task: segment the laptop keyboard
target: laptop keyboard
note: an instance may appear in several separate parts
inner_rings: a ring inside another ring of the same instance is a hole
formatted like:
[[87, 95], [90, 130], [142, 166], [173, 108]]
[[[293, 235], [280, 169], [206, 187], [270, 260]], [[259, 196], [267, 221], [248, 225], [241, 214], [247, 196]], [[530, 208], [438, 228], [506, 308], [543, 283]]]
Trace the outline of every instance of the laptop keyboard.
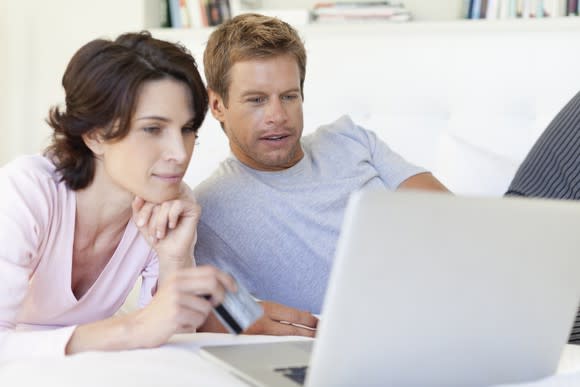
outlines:
[[301, 366], [299, 367], [291, 367], [277, 368], [273, 371], [280, 373], [291, 380], [300, 385], [304, 385], [305, 380], [306, 376], [307, 366]]

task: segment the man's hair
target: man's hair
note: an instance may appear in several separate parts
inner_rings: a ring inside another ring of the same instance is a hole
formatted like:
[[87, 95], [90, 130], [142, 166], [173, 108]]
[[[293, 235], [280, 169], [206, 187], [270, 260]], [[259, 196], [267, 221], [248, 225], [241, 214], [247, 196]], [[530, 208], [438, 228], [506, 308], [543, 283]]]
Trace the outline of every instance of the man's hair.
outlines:
[[100, 137], [108, 141], [118, 141], [128, 134], [136, 106], [138, 95], [144, 82], [169, 78], [185, 83], [190, 91], [194, 118], [193, 127], [197, 130], [201, 125], [208, 110], [208, 95], [192, 55], [182, 46], [153, 38], [148, 32], [122, 34], [115, 40], [96, 39], [81, 47], [74, 55], [69, 63], [62, 79], [62, 83], [65, 93], [65, 110], [55, 106], [50, 109], [47, 122], [53, 129], [52, 141], [45, 151], [46, 155], [52, 159], [63, 180], [70, 189], [77, 190], [85, 188], [93, 181], [95, 170], [95, 162], [94, 155], [84, 142], [82, 136], [98, 129]]
[[219, 94], [227, 106], [228, 91], [231, 81], [229, 72], [236, 62], [255, 59], [265, 59], [286, 54], [295, 58], [300, 72], [300, 87], [302, 98], [304, 98], [303, 88], [306, 69], [306, 53], [303, 42], [295, 29], [285, 22], [277, 18], [250, 13], [240, 15], [220, 25], [210, 36], [204, 52], [204, 69], [208, 88]]

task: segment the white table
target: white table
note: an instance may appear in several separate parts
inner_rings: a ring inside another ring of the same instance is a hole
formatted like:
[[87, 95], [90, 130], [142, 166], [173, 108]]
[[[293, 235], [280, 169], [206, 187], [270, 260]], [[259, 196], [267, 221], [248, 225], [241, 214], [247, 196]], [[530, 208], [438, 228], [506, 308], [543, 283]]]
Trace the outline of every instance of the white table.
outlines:
[[[144, 387], [149, 386], [210, 386], [239, 387], [247, 385], [224, 369], [200, 356], [199, 349], [201, 345], [276, 341], [285, 340], [302, 340], [294, 337], [252, 336], [242, 335], [237, 337], [224, 334], [200, 333], [174, 336], [168, 344], [156, 349], [110, 352], [90, 352], [64, 358], [21, 361], [12, 362], [0, 367], [0, 386], [33, 386], [52, 387], [105, 386], [110, 387], [121, 386], [125, 387], [134, 386]], [[567, 345], [564, 351], [557, 375], [546, 380], [524, 385], [531, 387], [580, 386], [580, 346]]]

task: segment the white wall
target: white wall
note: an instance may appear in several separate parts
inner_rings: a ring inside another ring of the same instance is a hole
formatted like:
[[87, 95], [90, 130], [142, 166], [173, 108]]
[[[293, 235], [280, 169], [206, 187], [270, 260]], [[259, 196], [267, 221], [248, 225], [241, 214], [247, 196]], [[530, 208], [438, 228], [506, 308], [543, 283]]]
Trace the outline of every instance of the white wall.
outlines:
[[50, 106], [62, 102], [64, 97], [60, 82], [69, 59], [80, 46], [92, 39], [103, 36], [114, 37], [120, 32], [142, 29], [144, 24], [144, 9], [142, 0], [48, 0], [0, 0], [0, 50], [1, 54], [0, 67], [0, 165], [23, 153], [38, 152], [46, 145], [50, 131], [44, 120]]

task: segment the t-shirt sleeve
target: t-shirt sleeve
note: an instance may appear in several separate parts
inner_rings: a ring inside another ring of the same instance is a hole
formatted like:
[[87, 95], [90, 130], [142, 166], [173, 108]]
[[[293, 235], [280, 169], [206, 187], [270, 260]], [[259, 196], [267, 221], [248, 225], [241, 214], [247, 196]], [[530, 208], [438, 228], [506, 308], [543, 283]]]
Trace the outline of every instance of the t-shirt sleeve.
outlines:
[[[0, 168], [0, 190], [2, 197], [0, 205], [0, 362], [37, 356], [64, 356], [66, 346], [75, 328], [74, 326], [47, 331], [37, 331], [29, 332], [17, 330], [17, 319], [19, 310], [27, 293], [30, 276], [37, 262], [36, 256], [48, 227], [48, 220], [51, 215], [51, 194], [49, 178], [8, 167]], [[39, 300], [39, 302], [49, 302], [49, 300]]]
[[359, 127], [359, 129], [364, 131], [368, 140], [372, 163], [382, 179], [390, 189], [396, 189], [402, 182], [411, 177], [418, 174], [428, 172], [423, 168], [419, 167], [409, 162], [400, 155], [394, 151], [382, 140], [373, 132]]
[[375, 132], [368, 130], [357, 125], [347, 116], [342, 116], [331, 126], [333, 131], [338, 134], [347, 138], [358, 145], [352, 148], [352, 142], [348, 145], [350, 148], [350, 153], [354, 154], [357, 160], [364, 159], [371, 163], [384, 183], [389, 189], [394, 190], [404, 181], [410, 177], [420, 173], [424, 173], [428, 171], [409, 162], [396, 152], [389, 147], [386, 142], [377, 136]]

